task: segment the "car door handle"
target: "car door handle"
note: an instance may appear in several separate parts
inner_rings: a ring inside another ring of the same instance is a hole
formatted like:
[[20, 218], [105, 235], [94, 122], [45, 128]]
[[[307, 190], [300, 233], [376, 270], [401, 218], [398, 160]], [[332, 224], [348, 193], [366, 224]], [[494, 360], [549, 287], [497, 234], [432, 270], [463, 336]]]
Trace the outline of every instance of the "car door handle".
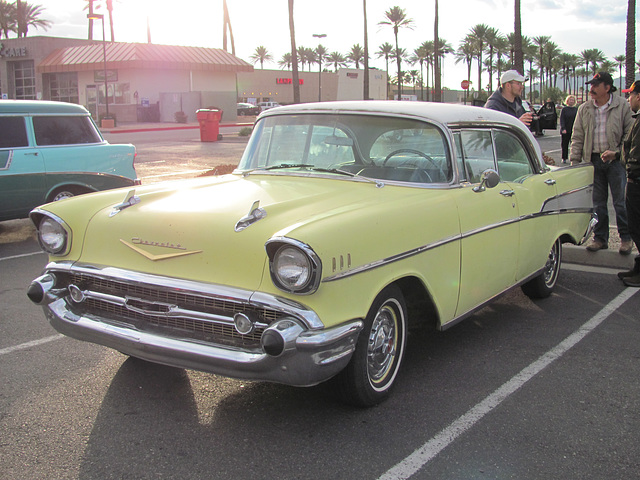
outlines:
[[553, 179], [546, 179], [544, 183], [550, 186], [557, 184], [555, 183], [557, 182]]
[[29, 152], [25, 153], [25, 155], [27, 155], [38, 156], [38, 152]]
[[509, 190], [505, 189], [500, 191], [500, 194], [504, 196], [509, 197], [513, 196], [515, 194], [514, 190]]

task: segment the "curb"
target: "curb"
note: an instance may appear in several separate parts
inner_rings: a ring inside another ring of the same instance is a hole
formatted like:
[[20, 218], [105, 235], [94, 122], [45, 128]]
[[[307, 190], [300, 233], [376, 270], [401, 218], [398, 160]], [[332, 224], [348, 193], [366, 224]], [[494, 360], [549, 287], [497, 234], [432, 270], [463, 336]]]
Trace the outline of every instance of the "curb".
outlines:
[[[184, 126], [168, 126], [167, 127], [161, 126], [137, 127], [128, 128], [124, 127], [111, 130], [101, 130], [102, 134], [132, 133], [158, 131], [182, 130], [199, 129], [200, 125], [190, 125]], [[229, 127], [243, 127], [247, 126], [249, 127], [253, 126], [253, 123], [231, 123], [229, 124], [220, 124], [220, 128]]]
[[634, 263], [634, 257], [638, 254], [634, 248], [631, 255], [620, 255], [616, 249], [600, 250], [596, 252], [589, 252], [584, 245], [580, 246], [565, 244], [563, 246], [563, 263], [579, 264], [592, 266], [614, 268], [622, 270], [628, 270], [632, 268]]

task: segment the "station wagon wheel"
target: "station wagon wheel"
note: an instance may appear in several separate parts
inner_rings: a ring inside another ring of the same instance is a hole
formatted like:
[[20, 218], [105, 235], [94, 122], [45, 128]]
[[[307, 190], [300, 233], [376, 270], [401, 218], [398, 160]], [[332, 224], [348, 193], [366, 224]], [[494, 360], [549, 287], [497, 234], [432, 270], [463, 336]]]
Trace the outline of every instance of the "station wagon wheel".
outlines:
[[73, 186], [65, 186], [67, 187], [62, 187], [54, 191], [50, 196], [49, 201], [53, 202], [69, 198], [89, 192], [88, 190], [81, 187]]
[[546, 298], [550, 296], [557, 281], [560, 269], [562, 257], [562, 244], [560, 239], [557, 239], [549, 253], [547, 261], [541, 273], [526, 283], [522, 285], [522, 289], [525, 294], [531, 298]]
[[373, 406], [386, 398], [394, 384], [404, 353], [406, 342], [407, 308], [402, 293], [397, 286], [390, 285], [381, 292], [373, 303], [365, 320], [365, 325], [358, 338], [356, 349], [349, 364], [335, 379], [338, 392], [344, 401], [353, 405], [364, 407]]

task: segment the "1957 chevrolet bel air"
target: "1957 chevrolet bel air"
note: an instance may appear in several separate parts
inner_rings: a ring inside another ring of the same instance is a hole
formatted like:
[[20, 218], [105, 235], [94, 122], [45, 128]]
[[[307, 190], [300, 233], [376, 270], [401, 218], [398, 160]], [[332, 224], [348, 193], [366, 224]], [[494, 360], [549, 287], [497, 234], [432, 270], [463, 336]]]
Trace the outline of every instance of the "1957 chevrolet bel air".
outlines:
[[67, 336], [104, 345], [140, 359], [239, 378], [308, 386], [332, 379], [345, 401], [365, 407], [383, 401], [394, 385], [404, 356], [408, 328], [420, 325], [442, 330], [452, 326], [504, 292], [520, 285], [529, 298], [549, 297], [558, 279], [563, 242], [581, 243], [593, 227], [591, 166], [559, 168], [545, 165], [537, 141], [520, 121], [504, 114], [476, 107], [410, 102], [334, 102], [281, 107], [261, 113], [237, 170], [229, 175], [97, 193], [42, 206], [31, 212], [42, 248], [51, 256], [44, 273], [29, 286], [28, 296], [43, 308], [53, 327]]

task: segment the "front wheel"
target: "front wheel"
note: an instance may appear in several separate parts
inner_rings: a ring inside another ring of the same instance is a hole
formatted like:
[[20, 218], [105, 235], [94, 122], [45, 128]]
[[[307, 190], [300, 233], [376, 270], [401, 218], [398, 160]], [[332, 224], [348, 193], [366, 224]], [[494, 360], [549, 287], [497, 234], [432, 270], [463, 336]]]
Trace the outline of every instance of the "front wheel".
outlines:
[[562, 243], [558, 238], [552, 248], [547, 259], [544, 269], [541, 273], [526, 283], [521, 286], [523, 291], [529, 298], [546, 298], [550, 296], [557, 281], [560, 269], [562, 257]]
[[50, 196], [49, 201], [54, 202], [62, 200], [69, 198], [89, 192], [89, 190], [76, 186], [65, 186], [67, 187], [62, 187], [57, 190]]
[[335, 379], [338, 391], [344, 401], [355, 406], [368, 407], [379, 403], [388, 396], [398, 373], [405, 349], [406, 341], [407, 309], [401, 290], [396, 286], [391, 285], [387, 287], [377, 296], [368, 313], [358, 339], [355, 351], [348, 365]]

